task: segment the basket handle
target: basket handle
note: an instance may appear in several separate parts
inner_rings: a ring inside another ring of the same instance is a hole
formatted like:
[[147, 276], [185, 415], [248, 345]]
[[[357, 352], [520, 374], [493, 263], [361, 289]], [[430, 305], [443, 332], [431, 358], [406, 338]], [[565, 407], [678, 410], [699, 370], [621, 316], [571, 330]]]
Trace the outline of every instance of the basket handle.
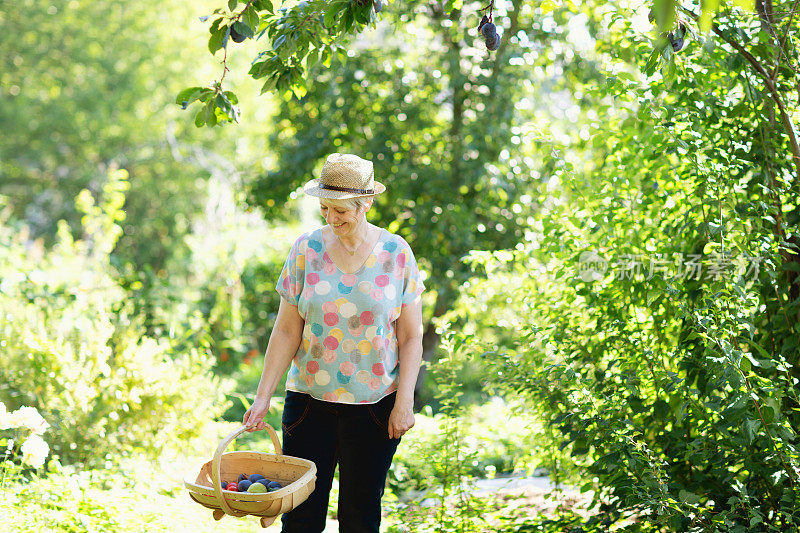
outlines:
[[[247, 431], [247, 426], [242, 425], [227, 436], [221, 441], [216, 450], [212, 462], [212, 480], [214, 487], [214, 491], [222, 509], [228, 514], [234, 516], [243, 516], [248, 513], [234, 511], [229, 505], [222, 494], [221, 483], [220, 463], [223, 452], [234, 439], [243, 433]], [[282, 448], [276, 432], [270, 424], [266, 424], [265, 427], [269, 434], [276, 454], [282, 455]]]

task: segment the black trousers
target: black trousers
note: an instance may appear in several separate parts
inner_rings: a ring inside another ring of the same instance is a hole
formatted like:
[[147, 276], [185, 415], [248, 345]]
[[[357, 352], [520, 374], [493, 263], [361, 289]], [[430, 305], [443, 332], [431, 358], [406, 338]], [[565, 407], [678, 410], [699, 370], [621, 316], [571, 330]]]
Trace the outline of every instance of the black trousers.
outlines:
[[318, 400], [309, 395], [287, 390], [282, 420], [284, 454], [312, 460], [317, 466], [316, 488], [306, 501], [282, 516], [282, 531], [286, 533], [321, 533], [325, 527], [328, 503], [335, 467], [339, 465], [339, 493], [338, 510], [339, 532], [344, 533], [378, 533], [381, 519], [381, 500], [389, 467], [400, 440], [388, 437], [388, 419], [394, 405], [396, 393], [391, 394], [374, 404], [342, 404]]

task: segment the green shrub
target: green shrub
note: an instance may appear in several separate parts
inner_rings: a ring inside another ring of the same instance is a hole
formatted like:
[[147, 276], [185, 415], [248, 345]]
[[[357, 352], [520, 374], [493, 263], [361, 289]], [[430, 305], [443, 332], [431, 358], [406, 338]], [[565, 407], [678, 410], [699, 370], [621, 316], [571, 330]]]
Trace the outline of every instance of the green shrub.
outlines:
[[252, 517], [235, 518], [226, 516], [221, 523], [213, 520], [211, 510], [204, 508], [189, 498], [182, 482], [185, 473], [194, 471], [192, 466], [210, 459], [220, 437], [232, 431], [231, 423], [211, 423], [204, 430], [206, 441], [196, 448], [185, 447], [179, 452], [171, 451], [156, 460], [145, 455], [137, 454], [123, 459], [112, 468], [87, 469], [80, 465], [62, 465], [56, 460], [50, 460], [45, 472], [29, 472], [22, 475], [3, 475], [3, 470], [13, 473], [9, 462], [0, 463], [0, 527], [1, 531], [82, 533], [89, 532], [154, 532], [213, 531], [221, 526], [230, 533], [253, 531], [258, 521]]
[[[800, 211], [797, 200], [798, 166], [796, 128], [790, 119], [798, 110], [793, 71], [777, 69], [771, 79], [759, 73], [760, 65], [777, 63], [778, 50], [753, 44], [762, 29], [737, 10], [721, 10], [714, 20], [716, 42], [695, 34], [703, 44], [674, 55], [670, 43], [632, 28], [633, 10], [613, 2], [605, 12], [611, 21], [593, 50], [609, 75], [585, 84], [575, 109], [604, 117], [584, 130], [583, 139], [564, 140], [558, 124], [545, 128], [536, 156], [542, 181], [530, 192], [530, 206], [516, 206], [530, 220], [525, 242], [512, 251], [474, 253], [476, 270], [490, 279], [464, 285], [460, 314], [468, 316], [467, 331], [475, 331], [489, 353], [486, 372], [500, 389], [520, 391], [552, 430], [552, 444], [563, 447], [582, 474], [585, 490], [594, 489], [598, 511], [608, 519], [611, 530], [689, 532], [800, 531], [800, 412], [798, 350], [800, 335]], [[772, 119], [775, 108], [781, 110], [783, 120]]]
[[196, 435], [204, 423], [216, 417], [224, 406], [220, 382], [211, 373], [213, 361], [200, 341], [206, 328], [197, 315], [159, 340], [143, 334], [141, 318], [133, 313], [132, 299], [118, 284], [108, 258], [121, 232], [116, 222], [125, 217], [122, 208], [128, 177], [124, 171], [111, 171], [98, 207], [87, 190], [82, 192], [77, 202], [83, 216], [84, 237], [75, 241], [63, 221], [59, 226], [57, 245], [46, 251], [39, 242], [27, 242], [27, 228], [12, 228], [6, 215], [0, 219], [0, 340], [3, 356], [0, 360], [0, 399], [11, 409], [25, 404], [36, 407], [53, 427], [46, 437], [51, 448], [65, 462], [109, 459], [132, 450], [154, 451]]
[[[534, 468], [544, 464], [538, 437], [542, 429], [532, 417], [522, 412], [525, 404], [508, 402], [500, 397], [494, 397], [483, 405], [470, 404], [464, 407], [456, 422], [459, 426], [459, 442], [465, 457], [464, 474], [476, 478], [487, 478], [515, 474], [521, 475], [530, 474]], [[430, 409], [415, 414], [415, 426], [403, 439], [394, 458], [387, 481], [388, 488], [397, 495], [410, 491], [423, 491], [440, 485], [434, 456], [441, 453], [444, 444], [441, 429], [447, 416], [444, 412], [432, 414]]]

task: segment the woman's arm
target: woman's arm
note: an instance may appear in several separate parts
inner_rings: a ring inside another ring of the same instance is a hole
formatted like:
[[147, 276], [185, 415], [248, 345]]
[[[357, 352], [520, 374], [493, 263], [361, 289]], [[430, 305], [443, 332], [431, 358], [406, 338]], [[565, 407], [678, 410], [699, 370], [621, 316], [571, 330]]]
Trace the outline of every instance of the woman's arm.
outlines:
[[255, 399], [253, 403], [243, 417], [243, 424], [248, 427], [248, 431], [256, 431], [265, 428], [264, 418], [269, 408], [270, 400], [275, 391], [278, 383], [286, 371], [302, 340], [302, 334], [305, 323], [296, 306], [281, 298], [278, 314], [270, 337], [265, 355], [263, 368]]
[[421, 313], [421, 298], [417, 297], [412, 303], [402, 307], [401, 313], [396, 322], [396, 333], [398, 341], [399, 374], [397, 394], [394, 407], [389, 419], [389, 438], [399, 438], [415, 424], [413, 410], [414, 390], [422, 358], [422, 341], [423, 331]]

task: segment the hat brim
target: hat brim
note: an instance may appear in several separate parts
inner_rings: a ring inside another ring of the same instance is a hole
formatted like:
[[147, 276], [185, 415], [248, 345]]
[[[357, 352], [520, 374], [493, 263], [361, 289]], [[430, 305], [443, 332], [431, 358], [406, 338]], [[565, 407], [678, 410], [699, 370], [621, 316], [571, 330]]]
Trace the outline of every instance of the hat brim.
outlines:
[[303, 187], [305, 194], [322, 198], [337, 199], [343, 199], [359, 197], [373, 196], [385, 192], [386, 188], [383, 184], [373, 179], [373, 185], [374, 193], [367, 194], [363, 194], [327, 189], [323, 189], [319, 187], [319, 179], [315, 178], [306, 183]]

